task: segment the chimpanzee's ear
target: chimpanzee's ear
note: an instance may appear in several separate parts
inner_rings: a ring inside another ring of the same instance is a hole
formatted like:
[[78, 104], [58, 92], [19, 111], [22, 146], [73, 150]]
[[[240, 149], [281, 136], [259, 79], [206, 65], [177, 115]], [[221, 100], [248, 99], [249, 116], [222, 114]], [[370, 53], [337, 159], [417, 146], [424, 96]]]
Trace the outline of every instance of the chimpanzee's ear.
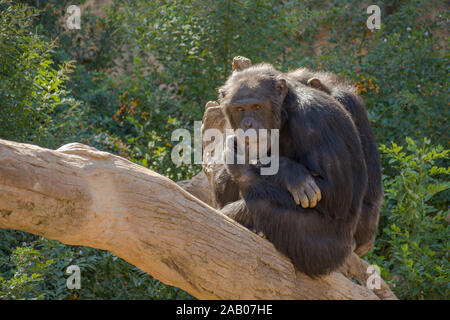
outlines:
[[307, 85], [313, 88], [320, 90], [323, 88], [321, 81], [317, 78], [312, 78], [307, 81]]
[[287, 93], [287, 89], [288, 91], [286, 80], [283, 78], [279, 78], [276, 83], [276, 91], [281, 100], [282, 101], [283, 101]]

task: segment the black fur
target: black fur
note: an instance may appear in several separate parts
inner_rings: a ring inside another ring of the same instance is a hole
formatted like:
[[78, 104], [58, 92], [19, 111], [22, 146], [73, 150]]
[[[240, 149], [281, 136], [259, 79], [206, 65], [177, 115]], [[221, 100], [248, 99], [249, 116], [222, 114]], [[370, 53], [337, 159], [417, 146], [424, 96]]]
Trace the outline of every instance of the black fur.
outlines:
[[326, 72], [313, 72], [305, 68], [302, 68], [288, 74], [289, 77], [302, 83], [306, 84], [309, 79], [316, 78], [320, 80], [323, 86], [322, 90], [330, 95], [342, 104], [351, 115], [354, 122], [358, 130], [363, 150], [368, 173], [368, 186], [363, 199], [363, 206], [357, 229], [355, 236], [356, 244], [356, 253], [362, 255], [372, 248], [374, 244], [378, 223], [380, 210], [383, 198], [381, 171], [381, 163], [374, 135], [362, 99], [357, 95], [353, 86], [344, 81], [339, 79], [336, 75]]
[[[280, 167], [278, 173], [272, 176], [260, 176], [258, 168], [252, 165], [228, 165], [217, 170], [213, 175], [216, 200], [222, 212], [249, 228], [262, 233], [274, 244], [277, 249], [291, 258], [296, 268], [312, 277], [328, 273], [339, 267], [353, 250], [367, 247], [373, 244], [378, 220], [378, 214], [382, 196], [380, 164], [374, 138], [362, 102], [350, 88], [332, 77], [330, 81], [321, 80], [326, 90], [317, 90], [308, 86], [304, 80], [310, 74], [296, 72], [284, 74], [264, 63], [233, 74], [220, 90], [224, 115], [235, 130], [238, 125], [231, 119], [233, 111], [229, 107], [235, 97], [243, 93], [269, 99], [271, 108], [270, 119], [263, 120], [267, 129], [280, 129]], [[322, 200], [313, 208], [303, 208], [295, 203], [286, 186], [313, 179], [322, 192]], [[285, 90], [280, 89], [285, 82]]]

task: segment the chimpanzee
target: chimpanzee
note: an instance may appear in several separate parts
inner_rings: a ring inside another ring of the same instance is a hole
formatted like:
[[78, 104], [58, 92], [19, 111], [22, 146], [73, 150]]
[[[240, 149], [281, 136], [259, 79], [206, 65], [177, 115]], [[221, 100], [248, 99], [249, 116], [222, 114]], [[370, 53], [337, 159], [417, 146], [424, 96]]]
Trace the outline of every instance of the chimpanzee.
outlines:
[[338, 81], [336, 77], [303, 69], [288, 73], [279, 72], [269, 64], [260, 64], [232, 74], [225, 84], [219, 90], [219, 99], [225, 117], [233, 129], [279, 129], [279, 171], [273, 175], [261, 175], [258, 166], [254, 164], [228, 164], [224, 167], [219, 167], [213, 174], [216, 201], [222, 212], [249, 228], [261, 233], [271, 241], [279, 251], [289, 256], [297, 269], [313, 277], [331, 272], [340, 266], [351, 252], [363, 253], [372, 246], [376, 231], [380, 205], [382, 197], [380, 163], [373, 134], [362, 102], [350, 86]]

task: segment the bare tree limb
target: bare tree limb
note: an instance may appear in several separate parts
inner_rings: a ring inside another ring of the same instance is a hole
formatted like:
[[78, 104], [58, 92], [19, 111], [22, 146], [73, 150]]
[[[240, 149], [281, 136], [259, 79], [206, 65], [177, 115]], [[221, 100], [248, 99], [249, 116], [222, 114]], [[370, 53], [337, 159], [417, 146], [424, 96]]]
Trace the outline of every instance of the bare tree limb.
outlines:
[[295, 270], [289, 259], [277, 252], [271, 243], [254, 234], [198, 199], [165, 177], [120, 157], [77, 143], [67, 145], [55, 151], [31, 145], [0, 140], [0, 227], [18, 229], [61, 241], [66, 244], [86, 246], [108, 250], [167, 284], [178, 287], [201, 299], [377, 299], [376, 294], [364, 287], [356, 284], [337, 272], [314, 280]]

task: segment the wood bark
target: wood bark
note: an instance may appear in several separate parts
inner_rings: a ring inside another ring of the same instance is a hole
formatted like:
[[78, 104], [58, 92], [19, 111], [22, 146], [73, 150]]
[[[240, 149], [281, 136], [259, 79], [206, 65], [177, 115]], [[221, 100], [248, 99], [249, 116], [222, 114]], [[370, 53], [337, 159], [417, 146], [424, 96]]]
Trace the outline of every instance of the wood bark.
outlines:
[[[32, 145], [0, 140], [0, 228], [11, 228], [36, 234], [72, 245], [79, 245], [108, 250], [165, 283], [178, 287], [200, 299], [378, 299], [380, 296], [337, 272], [314, 280], [295, 270], [289, 259], [278, 252], [270, 242], [258, 236], [192, 195], [167, 178], [118, 156], [77, 143], [68, 144], [55, 151]], [[200, 176], [196, 185], [208, 186], [204, 179]], [[392, 293], [380, 298], [396, 298]]]

